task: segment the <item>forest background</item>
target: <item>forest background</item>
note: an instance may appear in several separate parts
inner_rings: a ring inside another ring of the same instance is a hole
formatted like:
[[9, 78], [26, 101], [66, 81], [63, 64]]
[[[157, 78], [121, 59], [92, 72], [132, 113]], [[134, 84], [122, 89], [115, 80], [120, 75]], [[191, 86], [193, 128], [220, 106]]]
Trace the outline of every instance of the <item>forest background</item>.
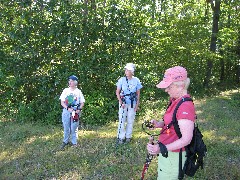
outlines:
[[[203, 170], [199, 170], [193, 178], [186, 177], [186, 179], [231, 180], [240, 179], [239, 129], [240, 105], [240, 0], [78, 0], [0, 0], [0, 7], [0, 113], [0, 179], [56, 179], [113, 180], [139, 179], [141, 174], [146, 155], [146, 146], [149, 136], [142, 131], [142, 122], [155, 118], [162, 118], [169, 96], [163, 91], [156, 88], [156, 84], [163, 78], [164, 71], [171, 66], [180, 65], [187, 68], [191, 82], [189, 91], [194, 100], [198, 117], [198, 124], [203, 134], [208, 151]], [[129, 62], [134, 62], [137, 66], [135, 74], [142, 82], [140, 109], [136, 117], [132, 142], [116, 147], [116, 134], [118, 123], [118, 103], [115, 93], [117, 79], [124, 75], [124, 65]], [[67, 147], [64, 151], [60, 151], [59, 147], [62, 142], [61, 108], [59, 98], [62, 91], [68, 84], [68, 77], [73, 74], [79, 77], [79, 85], [86, 99], [79, 132], [78, 148]], [[157, 159], [154, 158], [145, 177], [146, 180], [155, 180], [157, 176]]]
[[180, 65], [187, 68], [191, 81], [190, 93], [194, 97], [214, 95], [222, 90], [239, 88], [240, 76], [240, 20], [239, 16], [240, 4], [238, 0], [170, 0], [166, 1], [160, 0], [129, 0], [125, 1], [115, 0], [68, 0], [64, 1], [54, 0], [9, 0], [0, 2], [0, 55], [1, 59], [0, 66], [0, 77], [1, 117], [2, 121], [11, 119], [20, 122], [41, 122], [45, 124], [61, 124], [61, 109], [59, 98], [63, 88], [67, 87], [67, 78], [73, 74], [78, 76], [80, 85], [86, 100], [83, 112], [82, 122], [91, 125], [102, 125], [117, 120], [118, 101], [115, 94], [117, 78], [124, 76], [124, 65], [129, 62], [134, 62], [137, 66], [135, 74], [142, 82], [140, 116], [144, 114], [150, 102], [158, 101], [155, 108], [164, 108], [167, 101], [167, 95], [155, 86], [163, 76], [165, 70], [171, 66]]

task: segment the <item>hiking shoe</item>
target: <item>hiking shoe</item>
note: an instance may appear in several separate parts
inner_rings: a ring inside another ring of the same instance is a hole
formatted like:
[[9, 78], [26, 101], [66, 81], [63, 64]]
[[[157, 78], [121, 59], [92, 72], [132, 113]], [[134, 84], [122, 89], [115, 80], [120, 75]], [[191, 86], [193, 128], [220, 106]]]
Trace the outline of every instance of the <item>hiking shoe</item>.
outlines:
[[126, 143], [129, 143], [131, 140], [131, 138], [126, 138]]
[[74, 148], [78, 147], [78, 145], [76, 144], [72, 144], [73, 149]]
[[60, 147], [61, 150], [63, 150], [68, 143], [63, 142], [61, 146]]
[[73, 146], [73, 143], [72, 142], [68, 142], [67, 145], [72, 146]]
[[123, 144], [124, 142], [124, 140], [122, 139], [118, 139], [117, 142], [117, 144]]

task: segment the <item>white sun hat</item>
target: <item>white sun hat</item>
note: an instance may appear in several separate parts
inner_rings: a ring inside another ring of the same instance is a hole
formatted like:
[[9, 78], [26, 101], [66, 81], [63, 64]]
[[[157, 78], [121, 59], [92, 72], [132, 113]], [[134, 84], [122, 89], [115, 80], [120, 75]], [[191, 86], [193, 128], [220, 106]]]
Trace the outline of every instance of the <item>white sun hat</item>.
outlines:
[[131, 63], [127, 63], [125, 67], [124, 68], [132, 72], [133, 74], [134, 72], [136, 67], [135, 64]]

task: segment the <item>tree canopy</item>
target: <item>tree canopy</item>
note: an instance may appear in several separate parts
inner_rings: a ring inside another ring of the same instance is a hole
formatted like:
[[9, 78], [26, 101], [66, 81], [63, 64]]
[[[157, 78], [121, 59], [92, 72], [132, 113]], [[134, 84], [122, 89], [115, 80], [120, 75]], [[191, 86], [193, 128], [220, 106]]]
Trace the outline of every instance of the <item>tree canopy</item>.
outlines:
[[204, 92], [211, 94], [217, 89], [239, 87], [240, 78], [240, 38], [239, 13], [240, 3], [236, 0], [174, 0], [165, 1], [161, 0], [149, 1], [129, 0], [125, 1], [115, 0], [86, 0], [82, 1], [76, 0], [8, 0], [0, 3], [1, 16], [0, 27], [0, 53], [1, 57], [0, 68], [0, 79], [1, 83], [0, 94], [2, 100], [0, 113], [4, 116], [9, 116], [20, 121], [42, 121], [48, 123], [55, 123], [59, 121], [60, 111], [59, 97], [61, 92], [67, 85], [67, 78], [74, 73], [80, 80], [80, 86], [86, 99], [83, 121], [92, 124], [103, 124], [116, 119], [117, 100], [115, 95], [116, 83], [117, 79], [124, 75], [123, 67], [127, 62], [134, 62], [137, 66], [136, 75], [141, 81], [144, 87], [141, 101], [152, 100], [164, 96], [163, 92], [158, 91], [155, 86], [162, 77], [165, 69], [175, 65], [180, 65], [187, 68], [191, 81], [191, 94], [198, 95]]

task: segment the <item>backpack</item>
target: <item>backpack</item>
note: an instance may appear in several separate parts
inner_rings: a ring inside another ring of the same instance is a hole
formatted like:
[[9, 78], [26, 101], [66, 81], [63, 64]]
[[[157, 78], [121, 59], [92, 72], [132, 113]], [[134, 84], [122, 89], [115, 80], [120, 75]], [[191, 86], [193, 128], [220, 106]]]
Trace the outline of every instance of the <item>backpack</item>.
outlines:
[[[191, 141], [189, 145], [185, 146], [186, 154], [187, 159], [186, 160], [183, 169], [182, 166], [182, 149], [180, 149], [179, 156], [179, 173], [178, 177], [179, 179], [183, 179], [185, 173], [188, 176], [193, 177], [200, 166], [203, 170], [203, 160], [207, 153], [207, 149], [205, 144], [203, 140], [203, 136], [201, 132], [198, 127], [197, 123], [195, 123], [195, 126], [193, 132], [193, 136]], [[183, 102], [188, 101], [194, 101], [190, 98], [183, 98], [180, 101], [177, 105], [174, 111], [172, 121], [170, 124], [173, 125], [176, 132], [179, 138], [181, 138], [182, 135], [181, 134], [180, 129], [178, 125], [178, 122], [176, 118], [176, 114], [179, 107]]]

